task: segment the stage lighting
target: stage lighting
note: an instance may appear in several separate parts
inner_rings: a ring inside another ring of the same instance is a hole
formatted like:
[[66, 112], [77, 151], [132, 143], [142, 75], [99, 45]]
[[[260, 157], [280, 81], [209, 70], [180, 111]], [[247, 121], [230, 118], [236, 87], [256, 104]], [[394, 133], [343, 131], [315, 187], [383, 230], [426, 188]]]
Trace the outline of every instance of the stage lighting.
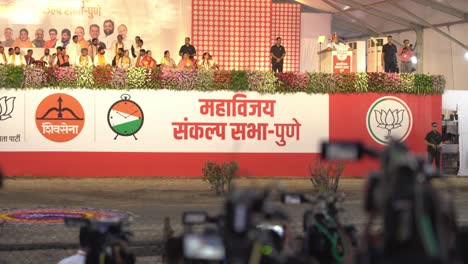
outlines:
[[322, 44], [325, 42], [325, 36], [321, 35], [323, 36], [319, 36], [317, 40], [317, 43]]
[[416, 56], [412, 56], [411, 58], [411, 62], [414, 64], [417, 64], [418, 62], [418, 60]]

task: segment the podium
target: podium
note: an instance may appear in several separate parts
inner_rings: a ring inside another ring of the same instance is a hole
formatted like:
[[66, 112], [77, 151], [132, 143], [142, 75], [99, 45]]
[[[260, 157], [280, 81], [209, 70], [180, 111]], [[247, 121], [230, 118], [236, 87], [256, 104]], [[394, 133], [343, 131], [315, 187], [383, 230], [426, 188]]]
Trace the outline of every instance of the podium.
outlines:
[[320, 72], [329, 73], [340, 73], [342, 72], [346, 73], [353, 72], [352, 62], [352, 58], [353, 52], [349, 50], [333, 50], [327, 49], [320, 52], [319, 56], [320, 64]]

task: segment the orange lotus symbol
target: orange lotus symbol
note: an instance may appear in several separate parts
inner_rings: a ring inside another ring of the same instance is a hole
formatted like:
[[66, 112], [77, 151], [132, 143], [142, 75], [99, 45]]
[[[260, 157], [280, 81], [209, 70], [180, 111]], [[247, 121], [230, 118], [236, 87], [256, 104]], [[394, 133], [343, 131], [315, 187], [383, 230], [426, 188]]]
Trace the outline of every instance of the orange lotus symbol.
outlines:
[[388, 109], [388, 111], [382, 110], [374, 110], [376, 120], [379, 128], [386, 129], [388, 134], [385, 138], [388, 139], [391, 137], [391, 131], [393, 130], [401, 127], [404, 118], [404, 114], [405, 110], [402, 110], [396, 109], [392, 111], [392, 109]]

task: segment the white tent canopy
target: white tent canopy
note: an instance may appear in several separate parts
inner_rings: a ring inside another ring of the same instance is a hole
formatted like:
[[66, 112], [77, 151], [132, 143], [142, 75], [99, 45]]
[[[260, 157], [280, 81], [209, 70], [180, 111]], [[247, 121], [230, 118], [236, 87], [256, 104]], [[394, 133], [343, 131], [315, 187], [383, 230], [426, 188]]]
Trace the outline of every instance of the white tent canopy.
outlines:
[[[331, 32], [335, 32], [342, 38], [346, 40], [367, 39], [371, 37], [380, 37], [392, 34], [397, 43], [402, 43], [404, 39], [409, 39], [411, 43], [415, 43], [417, 39], [417, 31], [422, 36], [416, 44], [416, 54], [421, 62], [418, 66], [420, 72], [434, 74], [441, 74], [447, 77], [447, 89], [456, 90], [468, 90], [468, 59], [463, 58], [468, 51], [468, 0], [462, 0], [295, 0], [276, 0], [272, 2], [286, 2], [301, 3], [304, 12], [317, 13], [328, 13], [331, 17]], [[311, 28], [304, 24], [303, 27]], [[442, 36], [444, 32], [447, 36]]]
[[[384, 34], [401, 31], [411, 30], [418, 27], [429, 27], [418, 18], [418, 17], [426, 21], [432, 25], [447, 25], [468, 22], [468, 1], [464, 0], [298, 0], [289, 2], [296, 2], [308, 7], [324, 12], [332, 13], [333, 17], [332, 30], [344, 38], [355, 38], [368, 35], [376, 35], [371, 29]], [[409, 11], [401, 10], [400, 6]], [[282, 1], [273, 1], [276, 2], [284, 2]]]

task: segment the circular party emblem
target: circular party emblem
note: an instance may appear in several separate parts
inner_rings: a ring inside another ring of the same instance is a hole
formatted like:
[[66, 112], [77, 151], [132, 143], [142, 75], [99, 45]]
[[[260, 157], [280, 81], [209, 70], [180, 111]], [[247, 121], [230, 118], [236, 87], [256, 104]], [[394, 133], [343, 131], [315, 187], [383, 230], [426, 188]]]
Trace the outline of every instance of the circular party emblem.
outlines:
[[390, 96], [386, 96], [378, 99], [370, 106], [366, 117], [367, 129], [373, 140], [382, 145], [388, 144], [391, 139], [403, 142], [409, 135], [412, 129], [413, 121], [411, 109], [408, 106], [404, 101], [396, 97]]
[[118, 136], [132, 136], [137, 139], [135, 135], [143, 126], [144, 116], [143, 112], [141, 108], [136, 102], [132, 101], [130, 95], [126, 94], [123, 94], [120, 100], [114, 103], [110, 108], [108, 112], [108, 123], [111, 129], [118, 135], [113, 139], [117, 139]]
[[111, 211], [106, 211], [86, 209], [72, 209], [50, 208], [37, 208], [33, 209], [13, 209], [0, 211], [0, 222], [11, 224], [64, 224], [64, 218], [85, 218], [89, 219], [112, 218], [118, 218], [120, 219], [125, 218], [126, 215], [122, 213]]
[[36, 125], [40, 133], [46, 138], [55, 142], [66, 142], [71, 140], [78, 136], [83, 128], [85, 119], [83, 108], [79, 102], [73, 97], [67, 94], [61, 93], [57, 93], [48, 96], [41, 101], [36, 110]]

